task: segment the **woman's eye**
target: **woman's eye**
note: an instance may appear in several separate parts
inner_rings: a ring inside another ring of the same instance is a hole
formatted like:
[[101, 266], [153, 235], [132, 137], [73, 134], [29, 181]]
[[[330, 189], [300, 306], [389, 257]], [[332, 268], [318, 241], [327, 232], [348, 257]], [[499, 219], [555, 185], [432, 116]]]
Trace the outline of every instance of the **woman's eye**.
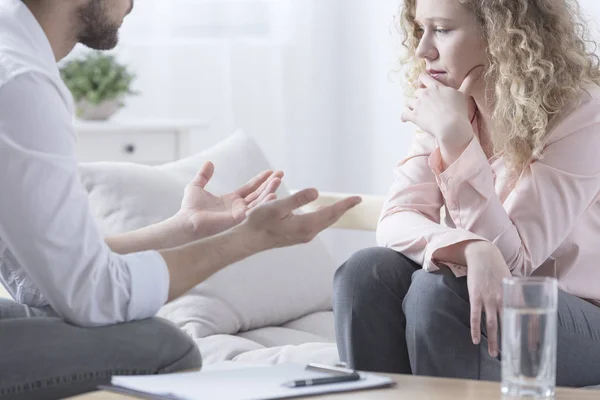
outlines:
[[[437, 34], [445, 35], [451, 32], [451, 30], [450, 29], [442, 28], [436, 28], [432, 30]], [[416, 29], [415, 27], [415, 32], [418, 38], [424, 36], [425, 32], [425, 28], [421, 27], [417, 27]]]

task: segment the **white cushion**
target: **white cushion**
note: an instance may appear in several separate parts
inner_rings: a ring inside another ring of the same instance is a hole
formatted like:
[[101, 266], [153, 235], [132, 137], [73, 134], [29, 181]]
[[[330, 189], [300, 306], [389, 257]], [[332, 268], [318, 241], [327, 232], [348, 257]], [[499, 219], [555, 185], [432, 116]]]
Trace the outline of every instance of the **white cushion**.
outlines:
[[194, 339], [202, 355], [203, 361], [203, 366], [218, 364], [228, 361], [239, 363], [260, 364], [293, 363], [305, 364], [312, 363], [318, 363], [332, 365], [339, 363], [339, 359], [336, 344], [327, 342], [308, 342], [297, 345], [287, 345], [272, 347], [266, 347], [247, 339], [231, 335], [213, 335], [205, 338]]
[[287, 323], [281, 326], [265, 327], [239, 333], [237, 336], [251, 340], [265, 347], [272, 347], [288, 345], [297, 345], [310, 342], [324, 342], [335, 343], [334, 318], [332, 311], [312, 313], [308, 315]]
[[[159, 315], [171, 320], [194, 338], [200, 338], [215, 334], [232, 334], [262, 327], [279, 325], [317, 311], [331, 310], [332, 279], [336, 266], [320, 238], [308, 244], [264, 252], [224, 269], [177, 300], [165, 306]], [[184, 187], [193, 177], [205, 161], [213, 161], [217, 170], [207, 189], [219, 194], [234, 190], [261, 171], [271, 167], [254, 141], [245, 134], [238, 132], [212, 148], [183, 160], [157, 167], [118, 163], [100, 163], [82, 164], [80, 168], [81, 178], [89, 193], [92, 211], [104, 233], [108, 235], [136, 229], [168, 218], [179, 209]], [[277, 194], [284, 197], [288, 192], [283, 187]]]
[[176, 180], [169, 174], [149, 166], [133, 164], [104, 162], [81, 164], [79, 168], [81, 180], [88, 191], [91, 209], [102, 232], [108, 236], [133, 230], [162, 221], [174, 215], [180, 208], [185, 183]]
[[237, 363], [268, 364], [285, 362], [304, 363], [314, 362], [332, 365], [340, 361], [335, 343], [334, 322], [333, 313], [330, 311], [311, 314], [289, 323], [281, 327], [271, 327], [261, 328], [236, 335], [215, 335], [195, 340], [203, 356], [204, 365], [220, 364], [229, 361], [233, 361]]
[[[333, 311], [327, 311], [323, 312], [316, 312], [302, 317], [296, 320], [284, 324], [283, 327], [313, 334], [322, 337], [321, 341], [335, 342], [336, 336]], [[290, 344], [288, 341], [284, 344]]]

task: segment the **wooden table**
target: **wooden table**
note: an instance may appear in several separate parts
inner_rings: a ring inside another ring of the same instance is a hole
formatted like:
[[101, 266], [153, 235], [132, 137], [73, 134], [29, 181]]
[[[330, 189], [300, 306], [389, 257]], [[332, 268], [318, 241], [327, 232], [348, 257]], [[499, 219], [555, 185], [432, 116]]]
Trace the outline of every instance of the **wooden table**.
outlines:
[[[322, 400], [398, 400], [404, 399], [417, 400], [478, 400], [509, 399], [502, 397], [499, 383], [451, 379], [416, 377], [408, 375], [388, 375], [397, 383], [393, 388], [354, 392], [312, 397], [309, 399]], [[600, 398], [600, 391], [581, 389], [570, 389], [558, 388], [555, 400], [596, 400]], [[71, 398], [71, 400], [125, 400], [133, 398], [116, 394], [104, 392], [96, 392], [89, 394]]]

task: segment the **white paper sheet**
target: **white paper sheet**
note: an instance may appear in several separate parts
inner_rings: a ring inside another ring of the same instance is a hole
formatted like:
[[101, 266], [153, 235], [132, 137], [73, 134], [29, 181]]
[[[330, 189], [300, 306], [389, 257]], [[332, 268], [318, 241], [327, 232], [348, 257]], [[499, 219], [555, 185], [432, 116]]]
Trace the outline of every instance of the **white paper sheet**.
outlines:
[[204, 400], [208, 399], [231, 400], [261, 400], [286, 398], [328, 393], [350, 391], [389, 386], [393, 383], [390, 378], [372, 374], [361, 373], [361, 380], [357, 381], [296, 388], [285, 387], [284, 383], [295, 380], [332, 376], [330, 374], [317, 371], [307, 370], [304, 365], [288, 364], [279, 365], [255, 367], [241, 369], [145, 376], [116, 376], [111, 379], [113, 385], [142, 393], [169, 398], [185, 400]]

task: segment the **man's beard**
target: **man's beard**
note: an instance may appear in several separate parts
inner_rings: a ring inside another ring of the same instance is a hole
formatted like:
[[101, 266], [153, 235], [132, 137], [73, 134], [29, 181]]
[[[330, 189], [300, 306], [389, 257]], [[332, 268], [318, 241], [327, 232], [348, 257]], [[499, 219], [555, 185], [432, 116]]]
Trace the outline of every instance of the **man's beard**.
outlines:
[[118, 43], [119, 37], [118, 33], [120, 26], [110, 21], [107, 9], [103, 0], [91, 0], [88, 4], [82, 7], [76, 12], [83, 28], [78, 37], [78, 42], [92, 49], [99, 50], [109, 50], [114, 48]]

